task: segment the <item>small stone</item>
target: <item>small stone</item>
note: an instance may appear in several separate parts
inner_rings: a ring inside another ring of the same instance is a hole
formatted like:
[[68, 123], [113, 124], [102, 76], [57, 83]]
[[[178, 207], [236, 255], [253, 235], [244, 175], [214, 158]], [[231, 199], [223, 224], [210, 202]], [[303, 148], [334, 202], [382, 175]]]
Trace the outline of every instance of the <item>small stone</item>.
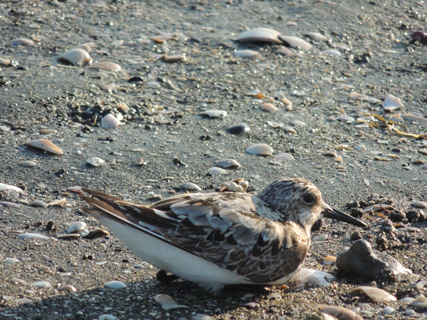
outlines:
[[200, 113], [201, 116], [204, 116], [210, 118], [222, 118], [226, 116], [227, 115], [227, 111], [221, 110], [217, 110], [211, 109], [213, 110], [207, 110]]
[[126, 287], [126, 284], [122, 283], [124, 282], [118, 281], [109, 281], [111, 282], [107, 282], [105, 285], [106, 288], [117, 290], [115, 289], [122, 289]]
[[186, 182], [180, 185], [180, 189], [184, 190], [195, 191], [201, 191], [202, 189], [197, 185], [193, 183], [189, 182]]
[[88, 65], [86, 64], [91, 64], [92, 60], [88, 52], [83, 49], [79, 48], [74, 48], [60, 55], [57, 59], [58, 62], [68, 65], [79, 66]]
[[106, 71], [120, 71], [122, 70], [121, 66], [115, 63], [111, 62], [99, 62], [91, 65], [89, 68], [92, 69]]
[[30, 206], [37, 207], [48, 207], [47, 203], [46, 203], [43, 201], [39, 200], [35, 200], [31, 202], [30, 205]]
[[3, 260], [4, 263], [9, 264], [13, 264], [19, 262], [19, 260], [15, 258], [7, 258]]
[[13, 47], [24, 46], [34, 46], [34, 44], [35, 44], [33, 40], [26, 38], [15, 38], [11, 43], [11, 44]]
[[228, 173], [228, 171], [224, 169], [217, 167], [211, 167], [210, 169], [209, 167], [208, 174], [211, 175], [223, 175]]
[[87, 164], [88, 164], [93, 167], [98, 167], [102, 166], [106, 164], [105, 160], [102, 159], [98, 157], [91, 157], [87, 160]]

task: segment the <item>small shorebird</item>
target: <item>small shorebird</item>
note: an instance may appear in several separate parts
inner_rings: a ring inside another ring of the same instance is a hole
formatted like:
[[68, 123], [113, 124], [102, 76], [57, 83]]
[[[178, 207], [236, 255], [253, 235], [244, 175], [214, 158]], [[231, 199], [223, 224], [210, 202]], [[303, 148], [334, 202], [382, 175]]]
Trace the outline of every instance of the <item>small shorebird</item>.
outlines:
[[197, 283], [202, 287], [213, 292], [219, 291], [224, 285], [243, 284], [268, 285], [280, 285], [289, 281], [301, 268], [310, 246], [312, 225], [322, 216], [346, 222], [362, 227], [368, 227], [365, 223], [331, 207], [324, 202], [320, 191], [313, 183], [301, 178], [284, 178], [270, 184], [257, 196], [246, 193], [227, 192], [217, 193], [190, 193], [174, 196], [150, 205], [137, 204], [94, 190], [82, 188], [78, 191], [80, 198], [90, 204], [90, 208], [83, 209], [98, 219], [129, 247], [132, 252], [142, 259], [162, 270]]

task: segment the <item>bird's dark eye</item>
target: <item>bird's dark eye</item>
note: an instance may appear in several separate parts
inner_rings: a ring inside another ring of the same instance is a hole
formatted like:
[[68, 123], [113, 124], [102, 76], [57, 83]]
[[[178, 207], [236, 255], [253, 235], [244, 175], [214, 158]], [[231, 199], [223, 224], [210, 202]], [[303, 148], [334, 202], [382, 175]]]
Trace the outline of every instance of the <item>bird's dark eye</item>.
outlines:
[[313, 204], [315, 202], [315, 198], [314, 195], [310, 194], [306, 194], [303, 198], [303, 201], [308, 204]]

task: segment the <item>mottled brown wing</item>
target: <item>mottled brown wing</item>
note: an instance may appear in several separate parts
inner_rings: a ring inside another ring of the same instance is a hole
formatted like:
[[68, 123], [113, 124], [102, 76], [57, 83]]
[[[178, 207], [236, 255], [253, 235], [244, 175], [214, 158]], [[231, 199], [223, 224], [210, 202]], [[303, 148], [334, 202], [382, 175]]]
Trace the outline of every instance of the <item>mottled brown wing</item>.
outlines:
[[293, 222], [279, 223], [262, 218], [255, 214], [256, 208], [248, 194], [224, 193], [191, 194], [178, 196], [161, 201], [151, 206], [138, 205], [112, 197], [106, 197], [101, 193], [84, 189], [91, 197], [82, 197], [89, 203], [95, 206], [98, 213], [104, 207], [109, 209], [101, 214], [115, 215], [120, 221], [140, 230], [154, 235], [162, 240], [242, 276], [254, 283], [266, 283], [273, 282], [296, 270], [304, 259], [309, 245], [305, 241], [304, 230]]

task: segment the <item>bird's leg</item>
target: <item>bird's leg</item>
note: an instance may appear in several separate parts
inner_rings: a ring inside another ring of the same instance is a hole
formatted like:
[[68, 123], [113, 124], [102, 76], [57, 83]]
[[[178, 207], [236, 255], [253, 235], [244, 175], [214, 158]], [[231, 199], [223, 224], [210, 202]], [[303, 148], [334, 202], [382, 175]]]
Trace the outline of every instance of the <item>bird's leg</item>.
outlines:
[[164, 283], [169, 283], [175, 280], [179, 279], [179, 277], [173, 274], [167, 274], [167, 272], [163, 270], [159, 270], [156, 276], [156, 279], [161, 282]]

